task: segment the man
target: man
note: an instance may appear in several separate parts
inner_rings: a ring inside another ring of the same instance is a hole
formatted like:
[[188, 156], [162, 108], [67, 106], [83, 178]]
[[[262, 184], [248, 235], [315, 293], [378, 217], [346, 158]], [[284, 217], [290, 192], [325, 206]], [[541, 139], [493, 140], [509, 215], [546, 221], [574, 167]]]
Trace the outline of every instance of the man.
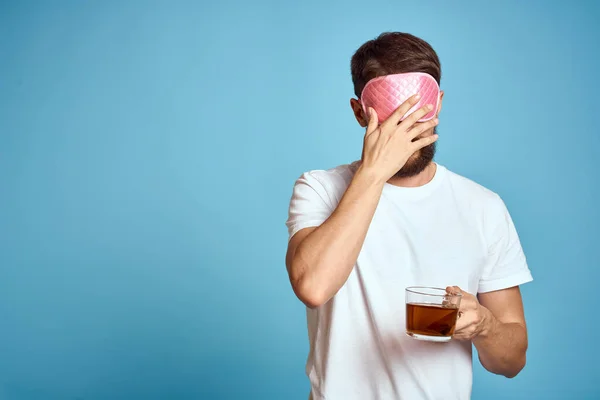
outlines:
[[[416, 122], [430, 111], [424, 107], [401, 119], [418, 101], [411, 97], [381, 124], [373, 108], [364, 113], [358, 99], [351, 99], [351, 107], [359, 124], [366, 129], [361, 160], [329, 170], [316, 170], [303, 174], [294, 185], [287, 224], [290, 238], [286, 261], [289, 277], [296, 296], [306, 305], [310, 347], [306, 370], [311, 386], [311, 396], [314, 400], [423, 399], [470, 399], [472, 384], [472, 344], [477, 348], [480, 362], [490, 372], [513, 378], [524, 368], [528, 343], [526, 326], [519, 286], [532, 279], [515, 227], [504, 203], [498, 195], [434, 162], [437, 118], [424, 122]], [[426, 72], [440, 82], [440, 63], [434, 50], [423, 40], [405, 33], [385, 33], [361, 46], [352, 57], [351, 72], [357, 98], [369, 80], [382, 75], [410, 72]], [[448, 344], [415, 340], [405, 333], [405, 288], [412, 285], [442, 286], [449, 292], [463, 293], [454, 338]]]

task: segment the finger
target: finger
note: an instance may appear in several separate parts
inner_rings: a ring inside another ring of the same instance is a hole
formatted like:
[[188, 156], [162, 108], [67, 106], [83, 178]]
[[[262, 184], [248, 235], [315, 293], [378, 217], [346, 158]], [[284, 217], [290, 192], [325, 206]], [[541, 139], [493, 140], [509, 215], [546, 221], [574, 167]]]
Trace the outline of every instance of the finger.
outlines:
[[438, 140], [439, 136], [438, 134], [433, 134], [435, 135], [428, 136], [418, 140], [412, 142], [412, 148], [413, 152], [423, 148], [429, 145], [430, 145]]
[[455, 327], [455, 332], [459, 333], [466, 330], [470, 329], [471, 326], [475, 325], [475, 318], [469, 313], [464, 313], [462, 317], [457, 319], [457, 321]]
[[455, 325], [455, 332], [459, 333], [469, 326], [470, 323], [464, 318], [458, 318]]
[[452, 335], [452, 338], [455, 339], [460, 340], [464, 340], [470, 338], [471, 335], [469, 330], [464, 330], [458, 331], [456, 329]]
[[438, 125], [439, 121], [437, 118], [433, 119], [420, 124], [413, 126], [408, 132], [410, 138], [413, 139], [418, 136], [422, 133], [428, 130], [433, 128]]
[[459, 311], [463, 314], [472, 310], [476, 309], [476, 304], [475, 304], [471, 301], [468, 299], [464, 299], [464, 297], [461, 301], [459, 308]]
[[408, 111], [420, 100], [420, 94], [415, 94], [409, 98], [404, 102], [388, 117], [384, 123], [385, 126], [391, 125], [396, 126]]
[[460, 300], [460, 304], [459, 311], [464, 313], [472, 310], [476, 310], [479, 304], [476, 298], [468, 292], [462, 291], [462, 297]]
[[[457, 286], [450, 286], [446, 287], [446, 292], [449, 294], [454, 295], [463, 294], [463, 291]], [[426, 139], [425, 137], [424, 139]]]
[[376, 130], [378, 126], [378, 116], [376, 112], [373, 108], [369, 107], [368, 110], [369, 115], [369, 119], [366, 134], [367, 136]]
[[456, 286], [448, 286], [447, 285], [446, 290], [447, 293], [452, 295], [457, 294], [456, 290]]
[[400, 126], [407, 130], [411, 127], [420, 119], [426, 115], [433, 110], [433, 104], [427, 104], [409, 115], [405, 120], [400, 123]]
[[468, 327], [464, 327], [466, 328], [460, 329], [460, 330], [455, 328], [455, 329], [452, 336], [455, 337], [464, 337], [469, 335], [470, 331]]
[[460, 341], [471, 340], [471, 334], [467, 333], [460, 333], [462, 334], [452, 335], [452, 339], [458, 340]]

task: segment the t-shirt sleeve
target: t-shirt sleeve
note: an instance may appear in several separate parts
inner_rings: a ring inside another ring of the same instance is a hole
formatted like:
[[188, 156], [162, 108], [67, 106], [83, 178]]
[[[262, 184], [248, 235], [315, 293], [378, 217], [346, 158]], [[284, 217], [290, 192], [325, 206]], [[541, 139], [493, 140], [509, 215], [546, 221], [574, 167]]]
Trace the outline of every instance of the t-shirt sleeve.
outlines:
[[521, 285], [533, 280], [515, 225], [505, 204], [498, 196], [494, 204], [485, 216], [486, 220], [488, 240], [488, 262], [479, 282], [479, 293], [489, 292]]
[[289, 207], [288, 218], [286, 223], [290, 239], [299, 231], [305, 228], [319, 226], [328, 219], [332, 212], [331, 202], [323, 184], [312, 173], [308, 172], [302, 175], [295, 183]]

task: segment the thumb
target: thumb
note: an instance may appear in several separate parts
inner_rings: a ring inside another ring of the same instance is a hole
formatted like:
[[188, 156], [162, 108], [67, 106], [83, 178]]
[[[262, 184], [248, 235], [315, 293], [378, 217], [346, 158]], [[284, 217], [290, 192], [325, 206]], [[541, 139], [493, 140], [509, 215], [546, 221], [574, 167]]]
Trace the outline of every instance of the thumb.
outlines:
[[464, 294], [463, 290], [460, 287], [456, 286], [450, 286], [446, 287], [446, 292], [449, 294]]
[[368, 135], [377, 129], [378, 125], [378, 117], [376, 112], [372, 107], [368, 107], [368, 117], [369, 117], [366, 135]]

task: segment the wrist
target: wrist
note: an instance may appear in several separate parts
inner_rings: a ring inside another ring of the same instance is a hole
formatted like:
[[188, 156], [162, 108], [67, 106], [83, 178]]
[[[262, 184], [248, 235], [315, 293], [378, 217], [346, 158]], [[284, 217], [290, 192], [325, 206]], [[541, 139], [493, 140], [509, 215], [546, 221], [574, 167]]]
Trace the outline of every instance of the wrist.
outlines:
[[380, 188], [382, 189], [387, 180], [372, 167], [368, 167], [361, 163], [355, 174], [354, 179], [362, 185], [373, 187]]
[[491, 337], [496, 329], [498, 322], [490, 310], [482, 306], [481, 306], [482, 318], [481, 329], [477, 337], [484, 339]]

